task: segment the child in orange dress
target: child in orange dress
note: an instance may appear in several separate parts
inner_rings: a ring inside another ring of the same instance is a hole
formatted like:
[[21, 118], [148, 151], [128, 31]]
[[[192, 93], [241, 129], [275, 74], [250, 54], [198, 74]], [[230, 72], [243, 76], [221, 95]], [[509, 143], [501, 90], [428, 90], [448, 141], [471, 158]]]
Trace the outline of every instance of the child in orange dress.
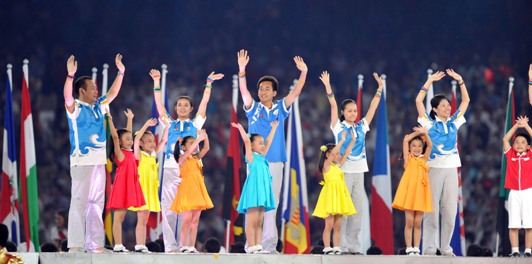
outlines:
[[[193, 136], [187, 136], [175, 147], [174, 156], [180, 167], [180, 174], [181, 182], [178, 187], [178, 191], [175, 199], [170, 208], [173, 211], [183, 216], [183, 223], [180, 232], [180, 252], [185, 253], [198, 253], [195, 247], [196, 238], [201, 211], [214, 207], [211, 199], [207, 191], [202, 173], [202, 166], [201, 159], [209, 150], [209, 140], [205, 130], [199, 130], [196, 140]], [[204, 141], [203, 149], [197, 153], [200, 141]]]
[[[424, 212], [432, 212], [432, 196], [429, 183], [428, 174], [428, 166], [425, 164], [432, 150], [432, 142], [428, 134], [428, 128], [415, 127], [414, 132], [405, 136], [403, 142], [403, 154], [405, 162], [405, 171], [398, 186], [392, 206], [394, 208], [405, 211], [405, 225], [404, 234], [406, 246], [406, 255], [420, 255], [421, 224]], [[412, 230], [414, 235], [414, 240], [412, 244]]]

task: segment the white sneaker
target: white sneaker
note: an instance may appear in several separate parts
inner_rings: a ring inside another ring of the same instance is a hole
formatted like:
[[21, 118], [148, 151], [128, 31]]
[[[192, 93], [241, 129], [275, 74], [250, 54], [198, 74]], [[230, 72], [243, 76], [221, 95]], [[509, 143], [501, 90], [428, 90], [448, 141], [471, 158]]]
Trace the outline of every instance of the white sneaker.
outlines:
[[128, 248], [126, 248], [121, 244], [115, 244], [114, 249], [113, 247], [113, 252], [121, 253], [125, 253], [130, 251], [126, 249]]
[[187, 246], [180, 246], [179, 251], [181, 253], [188, 254], [189, 252], [189, 247]]
[[188, 247], [188, 253], [199, 253], [196, 248], [191, 246], [192, 247]]
[[333, 249], [332, 247], [333, 254], [336, 255], [341, 255], [342, 253], [341, 249], [338, 247], [334, 247]]
[[259, 252], [257, 251], [262, 251], [262, 246], [260, 245], [256, 245], [254, 246], [248, 247], [247, 249], [247, 253], [250, 254], [256, 254]]
[[142, 253], [151, 253], [145, 245], [135, 245], [135, 252]]
[[334, 251], [333, 248], [329, 247], [325, 247], [323, 250], [323, 254], [328, 255], [332, 255], [336, 253]]

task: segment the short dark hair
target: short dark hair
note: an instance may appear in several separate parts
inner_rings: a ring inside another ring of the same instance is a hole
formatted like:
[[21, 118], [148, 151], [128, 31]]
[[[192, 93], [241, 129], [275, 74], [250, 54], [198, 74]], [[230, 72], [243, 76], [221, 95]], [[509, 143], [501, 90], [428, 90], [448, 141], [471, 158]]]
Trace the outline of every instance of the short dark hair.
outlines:
[[79, 89], [86, 89], [87, 87], [86, 81], [88, 80], [92, 80], [92, 78], [88, 76], [82, 76], [75, 80], [75, 81], [73, 85], [74, 92], [77, 98], [80, 94]]
[[59, 251], [56, 245], [52, 243], [47, 242], [47, 243], [42, 244], [40, 248], [41, 252], [57, 252]]
[[275, 77], [271, 76], [262, 76], [257, 83], [257, 88], [260, 88], [260, 84], [263, 82], [268, 81], [272, 82], [273, 91], [278, 91], [278, 81]]
[[514, 140], [514, 142], [517, 137], [522, 137], [526, 140], [528, 145], [530, 145], [531, 139], [529, 135], [525, 133], [519, 133], [515, 136]]
[[483, 256], [483, 248], [476, 244], [471, 244], [467, 249], [466, 256], [471, 257], [479, 257]]
[[382, 255], [383, 253], [382, 249], [376, 246], [373, 246], [369, 248], [368, 249], [366, 253], [368, 255]]
[[0, 246], [5, 247], [9, 236], [9, 230], [6, 224], [0, 223]]
[[151, 241], [146, 243], [146, 246], [150, 252], [164, 252], [161, 248], [161, 246], [156, 242]]
[[229, 253], [246, 253], [245, 249], [244, 244], [240, 242], [236, 242], [236, 243], [230, 245], [230, 248]]
[[60, 251], [63, 252], [68, 252], [68, 241], [65, 239], [61, 241], [60, 246]]
[[209, 253], [219, 253], [221, 248], [221, 246], [220, 242], [217, 238], [213, 237], [209, 237], [204, 243], [204, 250], [202, 251]]

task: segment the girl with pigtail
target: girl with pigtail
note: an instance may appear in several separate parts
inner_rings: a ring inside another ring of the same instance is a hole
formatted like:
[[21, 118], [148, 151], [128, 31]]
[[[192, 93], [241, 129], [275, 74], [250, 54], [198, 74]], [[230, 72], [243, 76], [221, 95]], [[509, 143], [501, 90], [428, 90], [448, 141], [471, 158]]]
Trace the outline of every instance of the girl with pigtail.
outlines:
[[[344, 174], [340, 168], [345, 162], [355, 143], [355, 139], [351, 130], [350, 134], [352, 139], [346, 149], [344, 155], [340, 155], [340, 148], [346, 140], [347, 131], [343, 131], [340, 140], [337, 144], [329, 144], [321, 146], [321, 154], [319, 164], [319, 169], [325, 180], [319, 183], [324, 186], [321, 191], [314, 211], [311, 215], [325, 219], [325, 226], [323, 232], [324, 254], [341, 254], [340, 243], [340, 231], [343, 215], [354, 215], [356, 211], [352, 201], [344, 179]], [[330, 245], [331, 231], [333, 231], [333, 241], [334, 249]]]

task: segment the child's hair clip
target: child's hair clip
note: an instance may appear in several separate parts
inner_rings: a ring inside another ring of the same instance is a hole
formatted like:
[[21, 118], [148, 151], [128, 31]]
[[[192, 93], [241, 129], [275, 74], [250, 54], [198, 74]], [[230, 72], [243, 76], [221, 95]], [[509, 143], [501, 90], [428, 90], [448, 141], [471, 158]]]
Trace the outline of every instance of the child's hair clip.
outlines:
[[320, 149], [322, 152], [326, 152], [327, 151], [327, 147], [324, 145], [323, 144], [320, 148]]

